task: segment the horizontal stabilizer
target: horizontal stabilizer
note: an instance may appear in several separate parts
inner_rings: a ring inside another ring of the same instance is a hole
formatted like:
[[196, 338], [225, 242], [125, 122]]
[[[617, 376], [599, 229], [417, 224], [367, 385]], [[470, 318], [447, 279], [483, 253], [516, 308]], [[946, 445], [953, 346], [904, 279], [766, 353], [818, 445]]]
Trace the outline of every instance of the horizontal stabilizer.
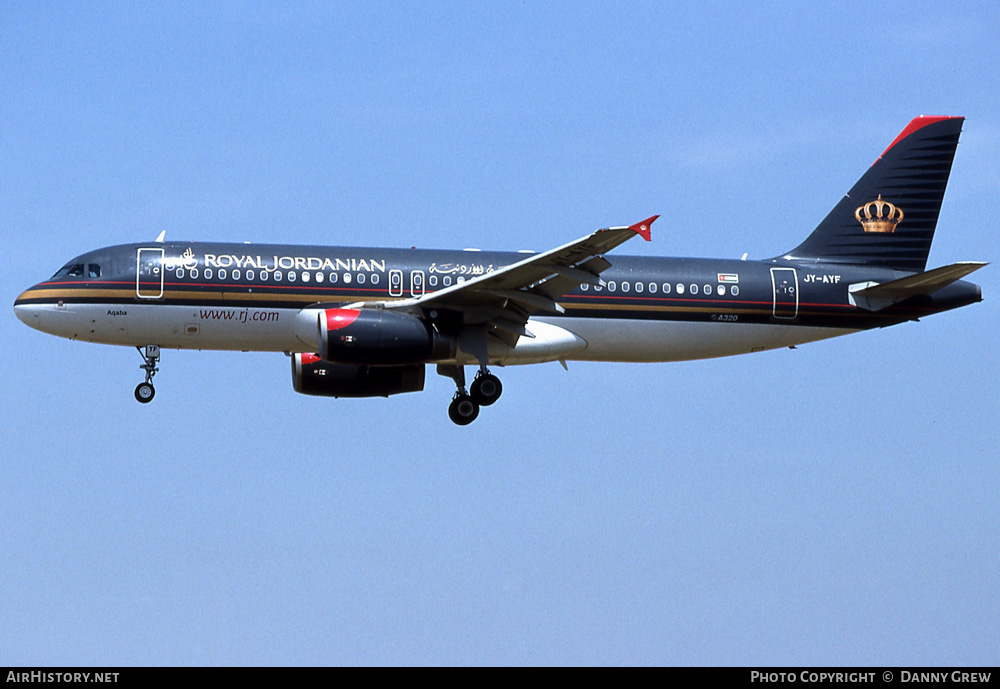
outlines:
[[849, 295], [855, 306], [871, 311], [877, 311], [915, 296], [932, 294], [988, 264], [983, 262], [962, 262], [919, 273], [885, 283], [864, 282], [849, 286]]

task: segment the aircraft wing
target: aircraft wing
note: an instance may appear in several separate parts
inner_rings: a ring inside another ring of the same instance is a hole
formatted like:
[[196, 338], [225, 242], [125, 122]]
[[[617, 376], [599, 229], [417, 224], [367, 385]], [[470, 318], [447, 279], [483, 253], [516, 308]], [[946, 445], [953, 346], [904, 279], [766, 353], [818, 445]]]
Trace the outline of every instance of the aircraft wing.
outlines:
[[449, 308], [465, 312], [465, 324], [481, 322], [494, 326], [491, 332], [512, 345], [520, 335], [534, 337], [523, 327], [529, 316], [539, 312], [562, 313], [563, 309], [557, 302], [558, 298], [584, 283], [598, 285], [603, 284], [598, 275], [611, 265], [602, 255], [637, 235], [650, 241], [650, 226], [660, 216], [656, 215], [632, 226], [601, 229], [577, 240], [543, 253], [535, 254], [515, 263], [491, 272], [416, 298], [365, 304], [358, 306], [410, 310], [417, 308]]

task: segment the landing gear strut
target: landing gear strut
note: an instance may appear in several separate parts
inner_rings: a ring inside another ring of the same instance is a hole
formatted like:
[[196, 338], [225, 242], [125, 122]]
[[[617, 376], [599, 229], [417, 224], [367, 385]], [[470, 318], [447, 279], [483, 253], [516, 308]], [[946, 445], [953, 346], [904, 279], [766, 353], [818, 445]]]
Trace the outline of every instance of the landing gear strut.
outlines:
[[468, 425], [477, 418], [481, 406], [490, 406], [501, 396], [502, 386], [499, 379], [482, 366], [471, 386], [470, 391], [466, 392], [466, 380], [463, 366], [451, 365], [438, 365], [437, 372], [441, 375], [452, 378], [456, 384], [457, 390], [448, 409], [449, 416], [453, 422], [459, 425]]
[[147, 345], [144, 350], [138, 346], [137, 349], [145, 362], [139, 367], [146, 372], [145, 382], [139, 384], [135, 389], [134, 396], [137, 401], [144, 404], [149, 403], [153, 398], [155, 394], [155, 389], [152, 384], [152, 378], [159, 371], [157, 364], [160, 358], [160, 347], [157, 345]]

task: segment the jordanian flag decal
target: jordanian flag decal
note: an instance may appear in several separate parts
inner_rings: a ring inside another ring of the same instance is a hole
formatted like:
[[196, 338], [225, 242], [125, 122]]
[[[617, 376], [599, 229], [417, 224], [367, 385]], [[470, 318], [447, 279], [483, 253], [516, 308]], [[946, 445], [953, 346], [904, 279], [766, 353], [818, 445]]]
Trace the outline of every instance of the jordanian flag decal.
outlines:
[[724, 284], [739, 284], [739, 278], [738, 274], [726, 273], [718, 273], [718, 282]]

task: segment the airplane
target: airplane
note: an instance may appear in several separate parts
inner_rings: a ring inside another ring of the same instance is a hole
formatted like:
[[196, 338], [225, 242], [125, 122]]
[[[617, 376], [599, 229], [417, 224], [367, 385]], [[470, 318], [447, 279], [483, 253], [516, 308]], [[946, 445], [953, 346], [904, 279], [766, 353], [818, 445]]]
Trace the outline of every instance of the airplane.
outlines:
[[[448, 410], [452, 422], [465, 426], [502, 395], [502, 383], [488, 367], [560, 361], [663, 362], [737, 355], [786, 347], [913, 320], [983, 300], [979, 286], [961, 279], [987, 263], [960, 262], [926, 271], [926, 264], [964, 118], [915, 117], [799, 246], [768, 260], [607, 256], [615, 247], [639, 235], [649, 242], [655, 215], [634, 225], [602, 229], [546, 252], [497, 252], [164, 241], [164, 232], [153, 242], [114, 246], [83, 253], [16, 298], [15, 316], [34, 329], [74, 340], [136, 347], [143, 360], [144, 380], [134, 390], [140, 403], [152, 401], [161, 348], [284, 352], [291, 357], [293, 389], [302, 394], [332, 397], [370, 397], [422, 391], [428, 363], [457, 386]], [[479, 366], [473, 382], [466, 388], [465, 366]]]

